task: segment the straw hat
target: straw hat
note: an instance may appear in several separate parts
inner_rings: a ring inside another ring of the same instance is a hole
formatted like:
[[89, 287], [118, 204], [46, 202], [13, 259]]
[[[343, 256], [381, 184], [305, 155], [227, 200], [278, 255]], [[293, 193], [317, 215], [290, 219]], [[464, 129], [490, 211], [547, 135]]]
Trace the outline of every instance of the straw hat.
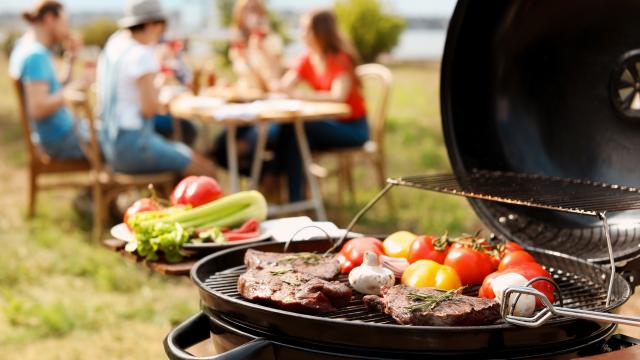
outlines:
[[125, 7], [125, 16], [118, 21], [118, 25], [122, 28], [128, 28], [133, 26], [166, 19], [166, 15], [163, 10], [159, 0], [127, 0]]

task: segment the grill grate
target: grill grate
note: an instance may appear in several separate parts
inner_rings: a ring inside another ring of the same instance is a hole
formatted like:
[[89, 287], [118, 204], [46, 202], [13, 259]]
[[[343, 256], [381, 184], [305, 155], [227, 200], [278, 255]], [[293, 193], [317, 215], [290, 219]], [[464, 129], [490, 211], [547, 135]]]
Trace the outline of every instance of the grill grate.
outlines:
[[[587, 225], [582, 227], [560, 226], [532, 217], [525, 213], [514, 213], [514, 209], [497, 203], [485, 203], [486, 207], [502, 227], [507, 230], [507, 239], [514, 240], [528, 246], [549, 249], [581, 258], [591, 262], [603, 264], [609, 262], [605, 236], [602, 227], [596, 224], [592, 226]], [[638, 241], [640, 237], [640, 226], [623, 223], [610, 225], [610, 233], [614, 258], [618, 261], [629, 260], [637, 257], [640, 252], [640, 247]], [[498, 236], [502, 236], [503, 231], [498, 230]]]
[[493, 171], [474, 170], [467, 178], [460, 178], [452, 174], [443, 174], [416, 176], [388, 179], [388, 183], [479, 199], [586, 215], [598, 216], [600, 213], [640, 209], [640, 192], [638, 188], [590, 181], [538, 175]]
[[[564, 307], [589, 310], [603, 310], [606, 306], [607, 291], [600, 284], [596, 284], [586, 275], [582, 275], [551, 267], [546, 267], [561, 288], [564, 300]], [[354, 291], [354, 296], [347, 306], [333, 313], [316, 316], [345, 321], [353, 321], [367, 323], [396, 324], [395, 320], [386, 314], [366, 311], [361, 295]], [[238, 266], [209, 276], [204, 282], [204, 286], [211, 292], [216, 292], [231, 297], [237, 301], [248, 302], [237, 292], [237, 281], [239, 276], [246, 271], [246, 266]], [[477, 296], [478, 286], [464, 290], [465, 295]], [[341, 275], [338, 280], [348, 285], [347, 275]]]

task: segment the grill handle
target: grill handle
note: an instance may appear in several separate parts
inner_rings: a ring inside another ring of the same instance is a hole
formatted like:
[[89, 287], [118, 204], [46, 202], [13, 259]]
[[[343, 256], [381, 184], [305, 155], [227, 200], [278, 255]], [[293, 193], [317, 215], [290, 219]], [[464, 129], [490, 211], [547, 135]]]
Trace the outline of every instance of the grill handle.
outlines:
[[210, 320], [206, 314], [200, 312], [180, 324], [169, 333], [164, 340], [164, 347], [166, 355], [172, 360], [235, 360], [258, 359], [274, 359], [271, 341], [263, 338], [255, 338], [249, 342], [224, 353], [210, 356], [200, 357], [194, 356], [188, 353], [185, 349], [209, 338], [211, 333]]

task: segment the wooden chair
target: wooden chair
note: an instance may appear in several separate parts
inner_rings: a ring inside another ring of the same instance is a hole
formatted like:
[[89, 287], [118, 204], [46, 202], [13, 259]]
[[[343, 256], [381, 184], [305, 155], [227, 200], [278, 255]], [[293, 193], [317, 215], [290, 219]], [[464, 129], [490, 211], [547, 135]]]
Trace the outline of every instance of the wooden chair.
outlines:
[[[392, 74], [388, 68], [380, 64], [364, 64], [356, 67], [356, 73], [362, 85], [368, 105], [368, 117], [370, 132], [370, 140], [360, 147], [328, 149], [314, 154], [316, 158], [331, 156], [335, 157], [338, 163], [337, 173], [340, 197], [344, 192], [344, 187], [347, 186], [352, 202], [355, 195], [352, 171], [355, 158], [362, 158], [373, 166], [378, 184], [382, 189], [386, 184], [386, 168], [384, 150], [384, 135], [388, 104], [392, 82]], [[315, 165], [315, 173], [321, 177], [327, 176], [328, 172]], [[393, 207], [391, 198], [389, 194], [385, 196], [389, 208]]]
[[20, 79], [13, 79], [14, 87], [18, 100], [18, 110], [23, 132], [23, 138], [26, 146], [29, 165], [29, 183], [28, 206], [27, 214], [30, 219], [35, 214], [37, 195], [40, 190], [44, 190], [67, 187], [86, 187], [90, 184], [86, 181], [73, 181], [68, 179], [64, 179], [53, 182], [42, 183], [39, 181], [42, 175], [57, 174], [76, 174], [83, 173], [88, 174], [91, 168], [91, 164], [86, 160], [73, 160], [53, 159], [36, 143], [32, 142], [32, 131], [31, 124], [28, 118], [23, 86]]
[[85, 93], [79, 93], [68, 99], [72, 109], [78, 118], [85, 120], [89, 133], [89, 138], [80, 143], [91, 165], [92, 198], [94, 205], [92, 239], [100, 240], [109, 207], [119, 194], [130, 189], [146, 187], [149, 183], [168, 196], [176, 180], [176, 174], [171, 172], [143, 174], [126, 174], [113, 171], [104, 163], [96, 128], [97, 128], [90, 96]]

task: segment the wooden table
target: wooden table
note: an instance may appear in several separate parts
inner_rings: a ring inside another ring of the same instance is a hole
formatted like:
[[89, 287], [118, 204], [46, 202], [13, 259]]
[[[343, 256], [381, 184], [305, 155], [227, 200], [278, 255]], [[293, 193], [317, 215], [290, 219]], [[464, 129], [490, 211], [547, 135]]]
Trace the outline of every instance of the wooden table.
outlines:
[[250, 188], [256, 188], [260, 177], [267, 143], [267, 133], [268, 125], [273, 123], [286, 124], [293, 124], [296, 138], [301, 156], [306, 177], [311, 194], [311, 199], [294, 203], [269, 207], [270, 216], [294, 211], [315, 210], [317, 219], [326, 221], [326, 215], [317, 179], [310, 170], [312, 163], [312, 156], [304, 129], [304, 122], [349, 116], [350, 110], [348, 104], [331, 102], [312, 102], [302, 101], [297, 108], [285, 110], [265, 107], [256, 111], [251, 117], [237, 116], [239, 117], [227, 116], [221, 119], [220, 114], [225, 111], [226, 104], [222, 103], [219, 98], [210, 98], [211, 105], [207, 106], [206, 98], [197, 97], [197, 106], [194, 97], [185, 95], [173, 100], [169, 107], [171, 115], [175, 117], [193, 119], [206, 124], [219, 124], [227, 127], [227, 155], [231, 192], [237, 192], [239, 188], [239, 179], [238, 158], [236, 142], [236, 131], [239, 126], [256, 125], [258, 132], [256, 148], [251, 171]]

